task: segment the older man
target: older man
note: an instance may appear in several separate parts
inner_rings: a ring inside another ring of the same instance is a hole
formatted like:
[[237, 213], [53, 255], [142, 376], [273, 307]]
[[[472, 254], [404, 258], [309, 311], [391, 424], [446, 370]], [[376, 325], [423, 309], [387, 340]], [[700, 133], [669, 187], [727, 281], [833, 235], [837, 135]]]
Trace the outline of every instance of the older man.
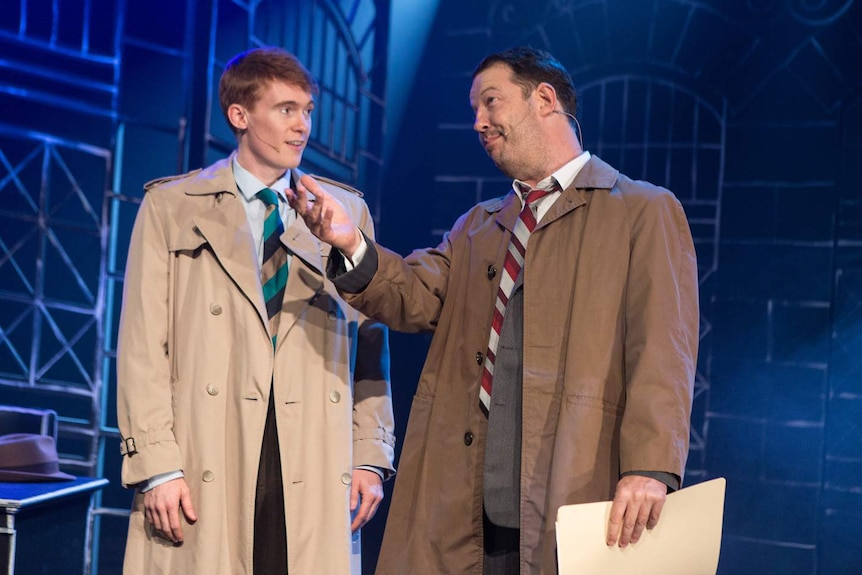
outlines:
[[667, 492], [680, 487], [688, 449], [689, 423], [698, 338], [698, 298], [696, 260], [691, 236], [680, 202], [667, 190], [628, 178], [582, 149], [575, 132], [576, 97], [570, 76], [550, 54], [530, 48], [517, 48], [486, 57], [475, 70], [470, 96], [480, 143], [500, 170], [514, 181], [507, 195], [480, 203], [463, 215], [436, 248], [417, 251], [404, 259], [380, 246], [351, 225], [340, 204], [312, 181], [303, 182], [317, 198], [310, 204], [301, 185], [291, 201], [316, 236], [338, 248], [347, 261], [331, 260], [328, 272], [348, 303], [397, 330], [434, 332], [413, 405], [378, 566], [377, 575], [481, 573], [499, 575], [556, 573], [554, 521], [560, 505], [614, 499], [606, 541], [625, 548], [658, 522]]

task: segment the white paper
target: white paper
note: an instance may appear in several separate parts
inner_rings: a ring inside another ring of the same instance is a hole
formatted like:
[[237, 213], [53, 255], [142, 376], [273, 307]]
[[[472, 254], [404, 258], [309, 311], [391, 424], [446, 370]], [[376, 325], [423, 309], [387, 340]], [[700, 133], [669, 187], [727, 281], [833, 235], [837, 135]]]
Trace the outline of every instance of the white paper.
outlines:
[[559, 575], [629, 575], [635, 573], [639, 575], [716, 575], [721, 541], [726, 480], [717, 478], [668, 494], [658, 525], [653, 530], [645, 530], [639, 541], [624, 548], [606, 546], [606, 532], [612, 502], [604, 502], [563, 506], [558, 510], [556, 527]]

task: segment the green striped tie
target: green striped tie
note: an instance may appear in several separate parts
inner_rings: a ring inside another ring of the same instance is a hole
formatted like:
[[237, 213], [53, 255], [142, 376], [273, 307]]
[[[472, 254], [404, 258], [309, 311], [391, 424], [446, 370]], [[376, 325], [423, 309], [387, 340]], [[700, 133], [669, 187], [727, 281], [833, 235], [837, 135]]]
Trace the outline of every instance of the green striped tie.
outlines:
[[256, 195], [266, 206], [263, 234], [263, 257], [261, 269], [261, 280], [267, 311], [273, 347], [275, 347], [278, 329], [280, 313], [288, 274], [287, 253], [279, 238], [285, 229], [279, 214], [278, 205], [278, 196], [272, 189], [264, 188]]

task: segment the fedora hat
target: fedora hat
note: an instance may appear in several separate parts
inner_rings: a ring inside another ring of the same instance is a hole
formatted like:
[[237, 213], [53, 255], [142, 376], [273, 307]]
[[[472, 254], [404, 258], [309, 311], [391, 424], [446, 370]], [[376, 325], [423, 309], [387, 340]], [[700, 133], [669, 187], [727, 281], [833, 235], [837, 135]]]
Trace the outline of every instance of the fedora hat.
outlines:
[[76, 477], [59, 471], [59, 460], [54, 440], [51, 436], [27, 433], [14, 433], [0, 436], [0, 481], [13, 482], [31, 482], [72, 480]]

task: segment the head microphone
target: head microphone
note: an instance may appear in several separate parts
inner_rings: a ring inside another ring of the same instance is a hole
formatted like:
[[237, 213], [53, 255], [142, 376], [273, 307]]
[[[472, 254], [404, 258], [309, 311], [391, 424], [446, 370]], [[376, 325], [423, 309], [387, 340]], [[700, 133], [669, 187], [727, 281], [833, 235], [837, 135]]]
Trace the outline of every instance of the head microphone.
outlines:
[[502, 128], [498, 131], [503, 138], [508, 138], [526, 119], [530, 114], [532, 110], [528, 109], [519, 121], [513, 125], [511, 127], [508, 131], [504, 131]]
[[582, 133], [581, 128], [579, 123], [576, 117], [570, 113], [566, 112], [562, 110], [554, 110], [554, 114], [555, 113], [567, 116], [573, 121], [577, 129], [576, 135], [579, 142], [583, 148]]
[[280, 148], [273, 145], [259, 136], [254, 129], [251, 123], [250, 118], [247, 117], [247, 122], [249, 131], [251, 132], [254, 137], [264, 144], [268, 146], [278, 153], [280, 153]]

